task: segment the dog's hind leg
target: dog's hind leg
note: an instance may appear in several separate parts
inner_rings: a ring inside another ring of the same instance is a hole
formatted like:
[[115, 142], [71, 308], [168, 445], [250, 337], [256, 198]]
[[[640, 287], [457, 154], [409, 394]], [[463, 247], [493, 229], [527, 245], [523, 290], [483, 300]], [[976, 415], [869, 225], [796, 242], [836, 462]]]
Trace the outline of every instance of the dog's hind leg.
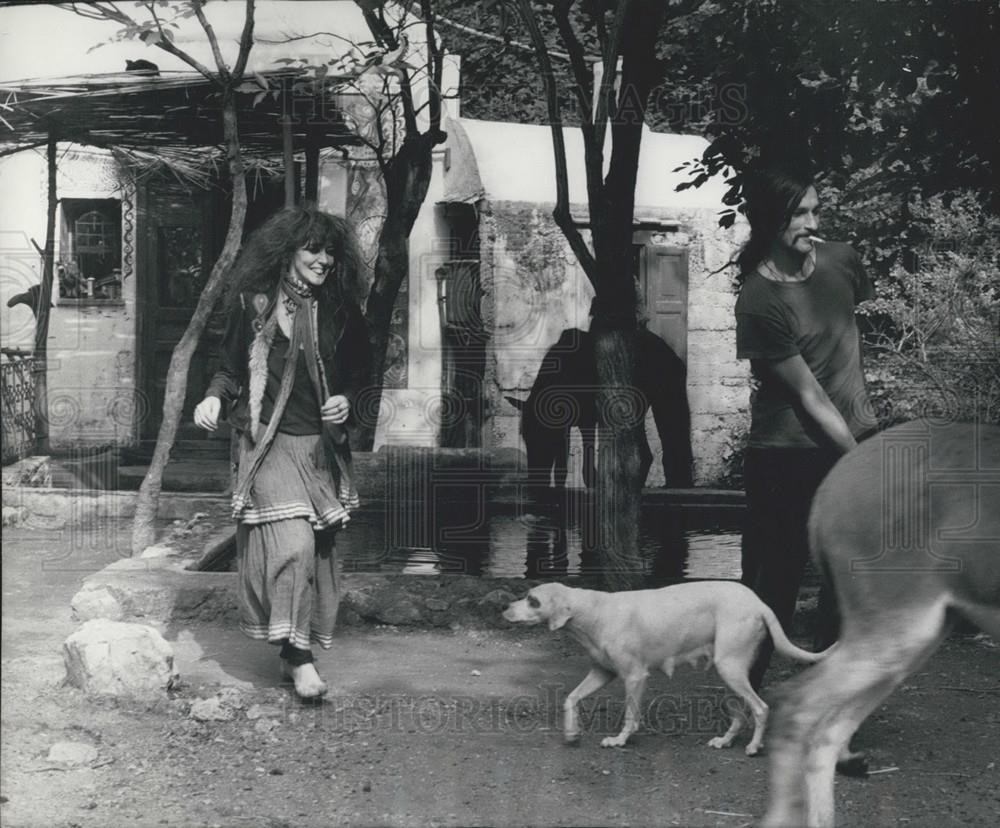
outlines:
[[593, 665], [590, 671], [580, 684], [568, 695], [563, 704], [564, 714], [564, 741], [568, 744], [577, 744], [579, 740], [579, 724], [577, 708], [580, 701], [603, 687], [616, 677], [614, 673], [600, 666]]
[[629, 737], [638, 730], [641, 719], [641, 702], [648, 676], [647, 670], [638, 670], [623, 676], [626, 693], [625, 713], [623, 727], [617, 736], [604, 738], [601, 743], [601, 747], [621, 747], [625, 745]]
[[[719, 675], [729, 688], [743, 699], [750, 708], [754, 721], [754, 731], [750, 742], [744, 750], [748, 756], [756, 755], [762, 746], [763, 736], [769, 713], [768, 706], [753, 689], [748, 678], [748, 666], [745, 657], [736, 656], [717, 660], [715, 665]], [[733, 711], [733, 717], [728, 730], [723, 736], [711, 739], [707, 745], [716, 748], [725, 748], [730, 746], [733, 740], [742, 727], [744, 720], [742, 712], [737, 709]]]

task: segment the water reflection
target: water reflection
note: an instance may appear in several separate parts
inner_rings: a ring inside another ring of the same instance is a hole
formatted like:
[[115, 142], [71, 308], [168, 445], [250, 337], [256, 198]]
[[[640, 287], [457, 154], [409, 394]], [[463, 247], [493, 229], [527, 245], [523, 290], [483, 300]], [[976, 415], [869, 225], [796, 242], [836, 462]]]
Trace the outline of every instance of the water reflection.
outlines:
[[[490, 502], [488, 497], [469, 497], [467, 492], [436, 491], [432, 504], [405, 502], [359, 510], [338, 538], [346, 571], [402, 572], [408, 574], [465, 574], [540, 579], [599, 572], [595, 549], [596, 515], [590, 494], [574, 492], [560, 501]], [[742, 509], [729, 506], [645, 506], [640, 524], [640, 549], [651, 586], [660, 586], [690, 578], [738, 578]]]

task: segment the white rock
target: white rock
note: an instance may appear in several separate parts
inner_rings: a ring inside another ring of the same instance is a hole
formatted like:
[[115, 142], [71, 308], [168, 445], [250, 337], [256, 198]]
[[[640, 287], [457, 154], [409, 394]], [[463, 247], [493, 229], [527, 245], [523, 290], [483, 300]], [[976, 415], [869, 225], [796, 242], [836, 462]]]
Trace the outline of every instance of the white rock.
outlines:
[[52, 746], [46, 758], [48, 762], [72, 766], [81, 766], [88, 765], [96, 759], [98, 754], [97, 749], [87, 743], [73, 742], [58, 742]]
[[266, 734], [277, 728], [280, 724], [278, 722], [272, 719], [263, 718], [255, 721], [254, 728], [255, 732], [262, 734]]
[[124, 610], [116, 598], [106, 586], [100, 585], [86, 585], [76, 593], [71, 601], [71, 608], [75, 619], [81, 621], [87, 621], [101, 618], [119, 622], [124, 615]]
[[269, 705], [253, 704], [246, 712], [246, 717], [251, 721], [264, 718], [280, 718], [283, 714], [283, 709], [275, 705]]
[[233, 718], [233, 712], [224, 706], [221, 700], [217, 695], [206, 699], [200, 699], [192, 703], [189, 713], [190, 717], [200, 721], [227, 721]]
[[103, 619], [93, 619], [86, 622], [63, 643], [64, 659], [69, 683], [89, 693], [100, 695], [148, 696], [160, 694], [171, 686], [177, 679], [172, 648], [155, 629], [147, 626]]
[[145, 548], [139, 557], [147, 559], [152, 558], [162, 558], [171, 556], [177, 554], [177, 550], [170, 546], [166, 545], [152, 545]]
[[28, 513], [25, 507], [2, 506], [2, 526], [17, 526], [26, 522]]

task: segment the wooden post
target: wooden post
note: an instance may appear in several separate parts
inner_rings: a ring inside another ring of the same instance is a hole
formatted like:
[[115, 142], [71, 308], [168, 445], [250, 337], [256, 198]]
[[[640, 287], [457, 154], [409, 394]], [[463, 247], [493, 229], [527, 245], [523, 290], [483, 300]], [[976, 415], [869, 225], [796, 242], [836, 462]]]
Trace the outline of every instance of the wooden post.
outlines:
[[286, 207], [295, 206], [297, 199], [292, 125], [292, 117], [289, 96], [288, 84], [284, 84], [282, 91], [283, 112], [282, 123], [283, 149], [284, 179], [284, 203]]
[[318, 204], [319, 170], [319, 157], [321, 138], [319, 131], [315, 128], [308, 128], [306, 140], [305, 155], [305, 180], [304, 199], [314, 204]]
[[49, 454], [49, 420], [47, 386], [47, 345], [54, 271], [55, 222], [57, 205], [57, 136], [54, 129], [50, 129], [47, 142], [47, 170], [48, 174], [46, 238], [43, 259], [43, 268], [36, 320], [34, 346], [35, 401], [35, 419], [36, 453]]

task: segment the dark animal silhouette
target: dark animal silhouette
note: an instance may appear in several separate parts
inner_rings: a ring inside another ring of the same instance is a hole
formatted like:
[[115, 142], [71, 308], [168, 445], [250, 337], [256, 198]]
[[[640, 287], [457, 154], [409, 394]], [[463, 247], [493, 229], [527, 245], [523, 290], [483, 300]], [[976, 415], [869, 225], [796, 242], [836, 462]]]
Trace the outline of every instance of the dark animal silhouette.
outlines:
[[27, 305], [37, 319], [41, 301], [41, 284], [34, 284], [27, 291], [15, 295], [10, 298], [7, 303], [7, 308], [12, 308], [18, 305]]
[[154, 62], [142, 59], [137, 60], [126, 60], [126, 71], [130, 72], [134, 72], [152, 75], [159, 75], [159, 68]]
[[[520, 431], [526, 447], [529, 485], [565, 487], [571, 428], [580, 430], [583, 447], [582, 474], [586, 487], [592, 487], [596, 481], [595, 439], [597, 420], [596, 398], [597, 373], [590, 333], [577, 329], [566, 329], [544, 356], [527, 400], [506, 396], [507, 400], [522, 412]], [[643, 399], [643, 416], [651, 406], [663, 449], [663, 466], [667, 486], [683, 487], [691, 484], [690, 417], [686, 394], [686, 369], [683, 362], [664, 341], [648, 330], [640, 332], [636, 383]], [[642, 481], [646, 479], [653, 457], [643, 431], [640, 444]]]

